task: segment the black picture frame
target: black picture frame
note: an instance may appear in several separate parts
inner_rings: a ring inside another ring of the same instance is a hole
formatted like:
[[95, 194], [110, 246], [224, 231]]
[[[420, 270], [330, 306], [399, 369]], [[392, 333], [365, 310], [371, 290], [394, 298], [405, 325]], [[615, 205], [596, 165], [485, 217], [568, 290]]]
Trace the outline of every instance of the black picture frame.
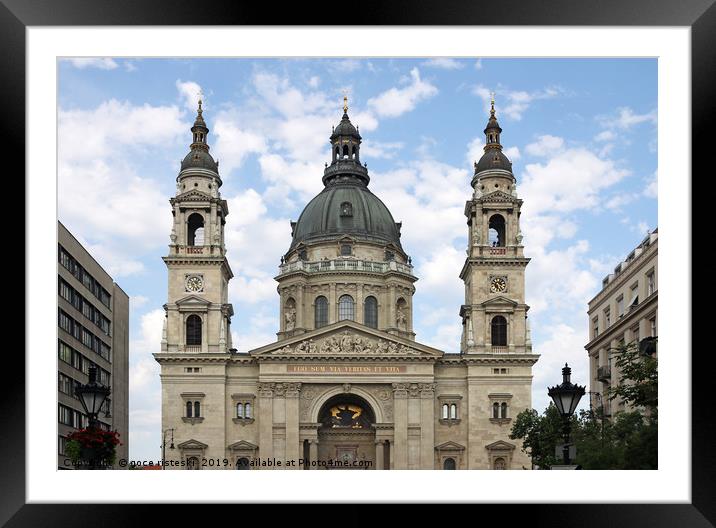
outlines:
[[[516, 0], [468, 1], [453, 0], [343, 4], [316, 2], [274, 3], [230, 1], [113, 0], [0, 0], [0, 59], [3, 147], [24, 174], [26, 47], [25, 30], [28, 26], [181, 25], [246, 25], [317, 24], [328, 15], [332, 24], [375, 25], [651, 26], [686, 26], [691, 28], [692, 116], [692, 172], [707, 180], [712, 173], [710, 136], [716, 91], [716, 6], [713, 0], [609, 0], [577, 2], [573, 0], [520, 1]], [[691, 504], [558, 504], [472, 506], [468, 517], [454, 517], [452, 522], [485, 522], [494, 515], [512, 525], [601, 526], [713, 526], [716, 522], [716, 458], [712, 433], [716, 414], [706, 391], [711, 384], [711, 349], [693, 353], [692, 342], [685, 341], [683, 350], [666, 352], [692, 356], [692, 459], [685, 458], [679, 446], [659, 446], [692, 465]], [[8, 527], [85, 525], [130, 526], [148, 521], [146, 507], [118, 504], [89, 505], [75, 504], [25, 504], [25, 378], [24, 357], [5, 348], [6, 373], [3, 395], [4, 418], [0, 432], [0, 445], [6, 457], [0, 472], [0, 524]], [[222, 512], [208, 512], [201, 508], [173, 505], [160, 509], [161, 522], [179, 525], [227, 521]], [[356, 505], [342, 508], [341, 519], [370, 520], [370, 511]], [[313, 509], [305, 518], [311, 522], [327, 521], [324, 510]], [[236, 522], [250, 522], [256, 512], [249, 514], [243, 509]], [[266, 512], [273, 522], [280, 522], [276, 508]], [[664, 177], [683, 178], [685, 186], [692, 183], [683, 175], [660, 175]], [[687, 105], [672, 110], [687, 116]], [[693, 312], [692, 328], [699, 328], [697, 314]], [[25, 320], [26, 332], [32, 331], [32, 320]], [[296, 512], [293, 508], [286, 518], [297, 520]], [[687, 399], [675, 390], [674, 397]], [[689, 254], [685, 265], [692, 265]]]

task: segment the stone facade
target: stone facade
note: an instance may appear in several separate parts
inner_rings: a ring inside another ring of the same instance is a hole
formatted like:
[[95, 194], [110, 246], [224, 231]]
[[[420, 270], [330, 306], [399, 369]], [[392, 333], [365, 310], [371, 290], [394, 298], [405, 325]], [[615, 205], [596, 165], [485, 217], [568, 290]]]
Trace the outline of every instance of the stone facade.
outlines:
[[[280, 322], [276, 342], [244, 353], [231, 348], [229, 325], [233, 312], [225, 294], [232, 274], [224, 255], [223, 226], [228, 210], [220, 197], [218, 172], [207, 170], [208, 146], [202, 148], [202, 167], [183, 166], [173, 204], [175, 222], [167, 263], [169, 278], [166, 327], [157, 360], [161, 365], [163, 430], [172, 429], [177, 448], [166, 453], [173, 468], [220, 469], [530, 469], [532, 463], [516, 442], [509, 439], [512, 418], [531, 405], [532, 367], [539, 357], [532, 352], [524, 293], [524, 271], [529, 259], [524, 257], [519, 224], [521, 201], [516, 195], [514, 175], [508, 170], [476, 164], [472, 196], [465, 207], [470, 233], [466, 262], [460, 275], [465, 283], [465, 303], [460, 310], [464, 328], [460, 354], [448, 354], [415, 341], [413, 326], [414, 275], [411, 261], [399, 242], [399, 227], [383, 204], [369, 191], [367, 170], [358, 163], [361, 137], [348, 119], [346, 105], [343, 118], [331, 137], [332, 162], [324, 174], [325, 189], [293, 224], [294, 242], [281, 260], [278, 283]], [[190, 232], [198, 225], [195, 214], [201, 214], [202, 225], [210, 226], [200, 245]], [[498, 133], [484, 156], [501, 150]], [[202, 120], [192, 130], [205, 138], [208, 131]]]
[[638, 343], [645, 338], [658, 336], [657, 315], [658, 309], [658, 230], [654, 228], [627, 257], [624, 261], [617, 265], [613, 273], [604, 278], [602, 290], [590, 301], [588, 310], [590, 341], [585, 346], [589, 357], [590, 387], [590, 402], [593, 409], [603, 407], [605, 415], [610, 418], [618, 412], [627, 409], [622, 399], [609, 400], [608, 389], [619, 382], [621, 374], [614, 364], [610, 350], [616, 349], [620, 344]]

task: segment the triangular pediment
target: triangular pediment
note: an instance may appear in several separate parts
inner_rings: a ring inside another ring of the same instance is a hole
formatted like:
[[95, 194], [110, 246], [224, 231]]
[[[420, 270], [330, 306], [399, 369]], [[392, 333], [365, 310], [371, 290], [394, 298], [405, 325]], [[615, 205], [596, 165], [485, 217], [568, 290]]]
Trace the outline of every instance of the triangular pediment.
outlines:
[[505, 192], [500, 190], [496, 190], [482, 195], [477, 201], [480, 202], [509, 202], [511, 203], [517, 201], [517, 198]]
[[251, 355], [261, 358], [268, 357], [314, 357], [318, 358], [333, 357], [370, 358], [374, 359], [386, 357], [424, 359], [441, 358], [444, 352], [434, 348], [350, 321], [345, 320], [321, 328], [249, 351]]
[[229, 450], [257, 450], [258, 446], [247, 441], [242, 440], [228, 446]]
[[212, 198], [210, 194], [196, 189], [191, 189], [174, 197], [175, 201], [188, 201], [194, 200], [207, 201]]
[[514, 450], [516, 446], [507, 442], [499, 440], [484, 447], [488, 450]]
[[455, 442], [451, 441], [447, 441], [435, 447], [435, 450], [440, 451], [464, 451], [465, 447]]
[[191, 439], [177, 445], [179, 449], [205, 449], [209, 446], [197, 440]]
[[196, 295], [189, 295], [176, 301], [176, 304], [183, 307], [195, 305], [196, 306], [200, 306], [204, 307], [212, 303], [206, 299]]
[[498, 296], [487, 300], [479, 305], [485, 307], [491, 306], [489, 307], [506, 306], [513, 307], [519, 304], [515, 301], [503, 296]]

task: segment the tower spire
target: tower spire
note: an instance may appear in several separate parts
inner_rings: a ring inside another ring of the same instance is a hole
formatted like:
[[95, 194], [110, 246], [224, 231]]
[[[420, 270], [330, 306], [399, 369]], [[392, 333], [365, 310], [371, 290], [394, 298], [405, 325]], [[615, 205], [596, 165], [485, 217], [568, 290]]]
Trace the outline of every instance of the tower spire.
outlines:
[[502, 150], [502, 146], [500, 142], [500, 134], [502, 130], [497, 120], [495, 113], [495, 96], [494, 92], [491, 92], [491, 103], [490, 114], [487, 125], [484, 131], [486, 136], [485, 153], [490, 149], [495, 149]]
[[348, 108], [348, 101], [347, 94], [344, 94], [344, 98], [343, 96], [344, 101], [343, 110], [344, 110], [344, 114], [347, 114]]

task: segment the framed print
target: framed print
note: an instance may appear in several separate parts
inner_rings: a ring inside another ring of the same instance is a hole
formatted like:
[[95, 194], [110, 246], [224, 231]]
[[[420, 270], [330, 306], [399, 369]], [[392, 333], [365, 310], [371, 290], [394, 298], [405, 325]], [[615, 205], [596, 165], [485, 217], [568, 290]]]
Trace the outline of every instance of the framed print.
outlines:
[[[8, 525], [69, 524], [90, 516], [123, 526], [145, 514], [127, 503], [446, 503], [509, 508], [516, 522], [710, 526], [714, 521], [714, 461], [708, 427], [714, 415], [705, 392], [708, 354], [693, 354], [692, 269], [691, 174], [707, 158], [706, 128], [712, 105], [716, 10], [710, 2], [578, 6], [558, 1], [537, 5], [382, 5], [379, 10], [347, 9], [341, 24], [313, 25], [314, 7], [237, 10], [234, 5], [153, 3], [138, 10], [122, 1], [100, 9], [94, 3], [5, 2], [2, 8], [6, 150], [27, 174], [26, 368], [10, 378], [2, 521]], [[665, 300], [657, 317], [658, 291]]]

